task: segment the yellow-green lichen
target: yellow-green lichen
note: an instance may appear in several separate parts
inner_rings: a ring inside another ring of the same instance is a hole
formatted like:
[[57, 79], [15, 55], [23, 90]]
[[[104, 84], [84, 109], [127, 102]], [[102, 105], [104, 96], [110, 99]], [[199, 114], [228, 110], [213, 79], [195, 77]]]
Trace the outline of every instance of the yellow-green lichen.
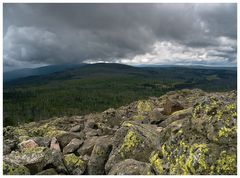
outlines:
[[[181, 174], [186, 175], [195, 174], [198, 172], [203, 172], [207, 170], [208, 168], [208, 166], [206, 162], [206, 153], [208, 152], [208, 148], [206, 144], [198, 144], [196, 143], [190, 146], [185, 143], [186, 142], [180, 141], [179, 145], [179, 150], [177, 150], [177, 152], [181, 152], [181, 154], [174, 157], [175, 158], [171, 161], [170, 168], [170, 174]], [[196, 168], [197, 165], [197, 170]]]
[[71, 166], [83, 168], [85, 165], [84, 161], [82, 160], [74, 154], [73, 153], [71, 154], [64, 155], [64, 162], [66, 166]]
[[236, 133], [236, 128], [237, 130], [236, 126], [232, 127], [233, 128], [228, 128], [224, 126], [225, 127], [223, 127], [219, 130], [218, 135], [219, 138], [224, 137], [230, 137], [228, 136], [232, 135]]
[[24, 154], [32, 154], [32, 153], [36, 154], [40, 154], [44, 152], [47, 148], [45, 147], [36, 147], [34, 148], [25, 148], [23, 151]]
[[166, 149], [166, 145], [164, 144], [161, 148], [161, 152], [163, 156], [164, 157], [169, 161], [170, 161], [170, 157], [168, 151]]
[[122, 126], [126, 127], [130, 127], [134, 125], [126, 121], [124, 121], [122, 125]]
[[143, 121], [145, 117], [141, 115], [135, 115], [137, 116], [133, 116], [133, 117], [129, 119], [135, 121], [139, 121], [140, 120], [141, 121], [142, 119]]
[[55, 136], [65, 133], [65, 131], [59, 130], [54, 127], [55, 126], [50, 126], [47, 122], [46, 124], [42, 125], [39, 127], [35, 127], [30, 129], [29, 131], [32, 137], [33, 136], [38, 136], [51, 137], [49, 138], [53, 137], [57, 137]]
[[163, 164], [162, 166], [162, 161], [159, 157], [157, 152], [153, 152], [150, 157], [150, 162], [155, 171], [158, 175], [162, 175], [164, 173]]
[[221, 174], [232, 175], [237, 174], [237, 159], [236, 154], [227, 154], [227, 152], [226, 151], [222, 151], [220, 155], [220, 157], [217, 161], [217, 162], [216, 168], [217, 174]]
[[147, 112], [150, 112], [152, 109], [151, 103], [147, 101], [138, 101], [137, 106], [137, 111], [139, 114]]
[[141, 141], [141, 139], [137, 137], [135, 133], [134, 132], [130, 130], [124, 138], [124, 140], [120, 148], [119, 152], [123, 155], [123, 153], [129, 152], [134, 148], [139, 145], [139, 144]]

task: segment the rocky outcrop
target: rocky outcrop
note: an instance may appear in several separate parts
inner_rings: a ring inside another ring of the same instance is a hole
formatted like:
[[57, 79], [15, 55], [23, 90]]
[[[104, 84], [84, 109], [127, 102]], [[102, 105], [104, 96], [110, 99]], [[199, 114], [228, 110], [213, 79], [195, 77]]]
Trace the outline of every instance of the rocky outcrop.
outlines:
[[125, 106], [115, 109], [111, 108], [101, 113], [91, 114], [83, 116], [77, 116], [57, 118], [24, 124], [17, 127], [8, 126], [3, 128], [3, 173], [7, 175], [54, 175], [58, 174], [77, 175], [87, 174], [92, 175], [170, 175], [233, 175], [237, 174], [237, 105], [236, 92], [214, 93], [207, 93], [197, 89], [192, 90], [181, 90], [168, 93], [158, 98], [152, 97], [147, 100], [140, 100]]

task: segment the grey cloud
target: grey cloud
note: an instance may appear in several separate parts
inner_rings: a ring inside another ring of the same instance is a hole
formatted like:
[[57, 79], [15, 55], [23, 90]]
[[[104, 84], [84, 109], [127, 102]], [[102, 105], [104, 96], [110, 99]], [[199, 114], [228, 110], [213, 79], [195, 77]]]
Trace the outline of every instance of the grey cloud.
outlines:
[[[222, 50], [223, 46], [230, 45], [231, 49], [236, 49], [236, 42], [237, 30], [236, 22], [237, 16], [236, 4], [4, 4], [3, 12], [4, 14], [4, 65], [20, 65], [21, 63], [29, 63], [29, 65], [42, 64], [73, 63], [78, 63], [89, 60], [94, 61], [100, 60], [113, 62], [122, 59], [131, 59], [137, 56], [152, 52], [154, 49], [154, 44], [158, 42], [165, 41], [176, 42], [186, 47], [197, 48], [215, 47], [220, 49], [219, 57], [225, 57], [233, 61], [236, 51], [231, 52]], [[224, 37], [227, 44], [223, 45], [219, 38]]]

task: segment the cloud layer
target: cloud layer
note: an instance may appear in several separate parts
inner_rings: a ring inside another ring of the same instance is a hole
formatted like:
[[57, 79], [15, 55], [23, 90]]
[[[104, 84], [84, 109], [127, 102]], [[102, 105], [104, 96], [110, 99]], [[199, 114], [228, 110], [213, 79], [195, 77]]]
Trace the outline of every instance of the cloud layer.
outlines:
[[4, 4], [4, 57], [4, 68], [14, 68], [29, 67], [48, 64], [73, 63], [106, 61], [107, 62], [117, 62], [129, 64], [192, 64], [215, 65], [236, 65], [237, 37], [237, 8], [236, 4]]

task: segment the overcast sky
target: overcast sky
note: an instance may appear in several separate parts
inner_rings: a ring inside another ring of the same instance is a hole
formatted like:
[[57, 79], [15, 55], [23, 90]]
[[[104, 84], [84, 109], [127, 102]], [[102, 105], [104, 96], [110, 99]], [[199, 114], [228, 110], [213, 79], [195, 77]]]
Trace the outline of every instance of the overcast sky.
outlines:
[[116, 62], [134, 65], [137, 64], [168, 64], [191, 65], [215, 65], [232, 66], [236, 65], [237, 41], [237, 4], [4, 4], [3, 13], [4, 31], [3, 50], [4, 69], [11, 69], [27, 67], [33, 67], [50, 64], [73, 63]]

